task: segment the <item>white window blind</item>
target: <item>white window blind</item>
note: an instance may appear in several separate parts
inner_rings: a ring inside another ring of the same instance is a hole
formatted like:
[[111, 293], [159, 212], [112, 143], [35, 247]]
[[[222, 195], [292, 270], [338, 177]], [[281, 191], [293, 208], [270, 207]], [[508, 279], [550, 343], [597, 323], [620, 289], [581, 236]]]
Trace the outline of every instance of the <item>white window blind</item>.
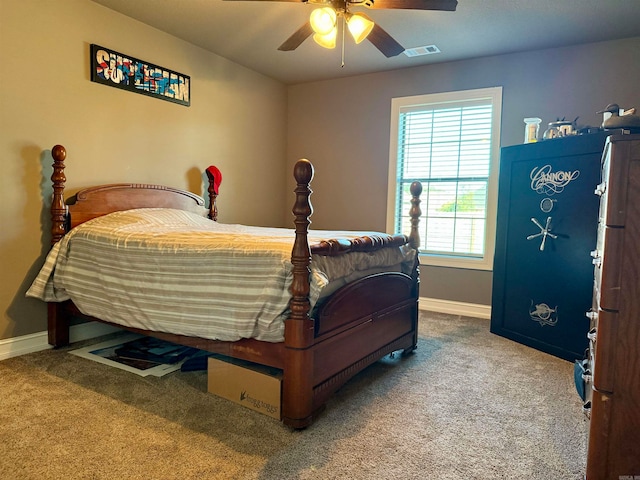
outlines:
[[475, 268], [491, 268], [495, 219], [495, 210], [490, 202], [495, 196], [493, 175], [497, 135], [495, 95], [486, 96], [484, 89], [479, 97], [480, 91], [452, 92], [446, 101], [424, 102], [426, 96], [408, 98], [394, 109], [391, 162], [396, 168], [390, 170], [395, 194], [393, 201], [393, 231], [407, 233], [411, 227], [408, 215], [411, 199], [409, 188], [412, 182], [418, 180], [424, 185], [421, 200], [422, 217], [420, 222], [421, 254], [439, 259], [438, 264], [457, 266], [470, 266], [475, 264]]

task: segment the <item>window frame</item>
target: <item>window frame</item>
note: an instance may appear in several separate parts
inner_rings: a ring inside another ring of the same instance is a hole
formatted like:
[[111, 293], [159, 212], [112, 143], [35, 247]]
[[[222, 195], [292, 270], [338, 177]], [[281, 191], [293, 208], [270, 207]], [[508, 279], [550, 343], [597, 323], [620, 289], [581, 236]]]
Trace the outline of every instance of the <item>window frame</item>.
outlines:
[[387, 211], [386, 227], [388, 232], [395, 232], [395, 220], [397, 192], [397, 169], [400, 117], [403, 110], [415, 109], [421, 106], [430, 109], [440, 106], [445, 107], [449, 104], [458, 104], [482, 100], [487, 100], [492, 104], [491, 137], [489, 174], [487, 184], [487, 198], [484, 248], [484, 255], [480, 257], [469, 257], [452, 254], [436, 254], [420, 252], [421, 264], [425, 265], [478, 270], [493, 270], [497, 213], [497, 198], [500, 151], [500, 131], [502, 111], [502, 86], [485, 88], [392, 98], [391, 107], [391, 117]]

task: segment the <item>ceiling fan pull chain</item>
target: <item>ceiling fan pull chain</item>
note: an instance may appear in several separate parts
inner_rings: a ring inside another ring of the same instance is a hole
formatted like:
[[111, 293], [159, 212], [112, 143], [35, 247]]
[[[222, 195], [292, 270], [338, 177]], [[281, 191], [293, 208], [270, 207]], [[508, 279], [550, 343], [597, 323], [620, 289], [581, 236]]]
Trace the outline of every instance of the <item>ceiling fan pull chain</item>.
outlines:
[[343, 22], [342, 31], [342, 49], [341, 56], [342, 54], [341, 63], [341, 67], [342, 69], [345, 65], [345, 38], [346, 22], [345, 15], [342, 15], [342, 24]]

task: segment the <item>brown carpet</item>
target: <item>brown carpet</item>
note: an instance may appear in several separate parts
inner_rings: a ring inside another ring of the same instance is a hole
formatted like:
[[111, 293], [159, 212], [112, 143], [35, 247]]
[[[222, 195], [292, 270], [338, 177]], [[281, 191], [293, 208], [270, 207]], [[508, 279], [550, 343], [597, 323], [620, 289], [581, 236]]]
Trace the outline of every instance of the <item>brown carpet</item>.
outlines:
[[421, 312], [419, 349], [408, 358], [385, 358], [350, 381], [333, 398], [317, 422], [305, 431], [292, 431], [275, 420], [207, 393], [206, 372], [176, 372], [160, 378], [145, 378], [68, 354], [69, 349], [41, 351], [0, 362], [0, 477], [8, 479], [453, 479], [519, 479], [578, 480], [585, 470], [587, 422], [581, 411], [581, 403], [572, 382], [572, 364], [489, 333], [489, 320]]

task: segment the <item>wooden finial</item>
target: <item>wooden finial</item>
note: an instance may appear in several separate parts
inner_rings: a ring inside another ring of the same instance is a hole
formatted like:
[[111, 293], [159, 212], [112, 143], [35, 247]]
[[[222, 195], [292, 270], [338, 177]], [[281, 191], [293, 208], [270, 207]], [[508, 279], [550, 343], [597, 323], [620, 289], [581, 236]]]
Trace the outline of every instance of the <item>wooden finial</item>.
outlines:
[[294, 169], [294, 177], [298, 185], [304, 185], [308, 186], [313, 178], [314, 174], [314, 170], [312, 165], [310, 161], [306, 159], [301, 159], [296, 162]]

